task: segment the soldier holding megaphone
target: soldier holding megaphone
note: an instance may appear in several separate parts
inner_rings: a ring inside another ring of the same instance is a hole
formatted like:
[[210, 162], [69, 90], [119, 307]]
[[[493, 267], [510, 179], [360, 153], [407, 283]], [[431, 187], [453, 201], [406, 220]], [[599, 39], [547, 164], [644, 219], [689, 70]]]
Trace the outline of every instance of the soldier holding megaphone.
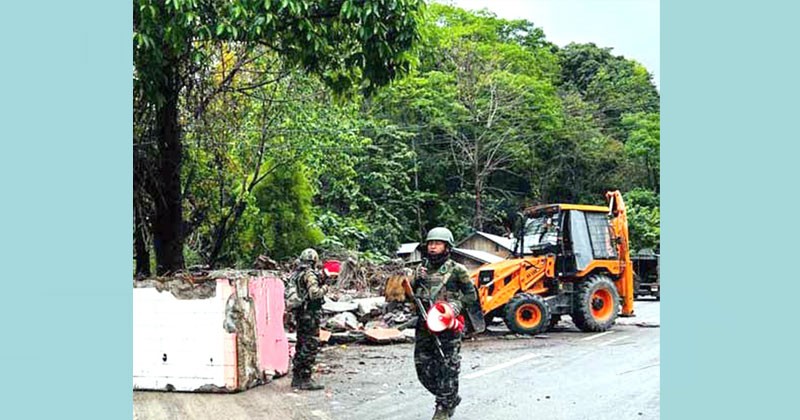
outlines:
[[429, 230], [423, 251], [424, 259], [415, 271], [411, 284], [407, 285], [416, 300], [420, 317], [416, 327], [414, 356], [417, 375], [423, 386], [436, 396], [436, 409], [432, 420], [442, 420], [450, 418], [461, 399], [458, 394], [458, 382], [460, 370], [460, 350], [465, 318], [460, 312], [477, 301], [477, 295], [464, 266], [450, 259], [450, 252], [454, 244], [453, 234], [448, 229], [440, 227]]

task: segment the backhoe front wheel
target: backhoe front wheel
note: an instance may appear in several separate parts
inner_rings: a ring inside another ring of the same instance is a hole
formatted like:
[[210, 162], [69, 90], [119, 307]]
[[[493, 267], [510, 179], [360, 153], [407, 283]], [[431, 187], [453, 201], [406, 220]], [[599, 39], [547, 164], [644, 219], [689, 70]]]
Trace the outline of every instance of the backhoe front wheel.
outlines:
[[577, 285], [577, 290], [572, 317], [576, 326], [583, 331], [590, 332], [600, 332], [608, 330], [614, 323], [617, 317], [620, 305], [618, 292], [613, 282], [608, 276], [595, 274]]
[[550, 325], [551, 313], [545, 301], [541, 296], [527, 293], [520, 293], [515, 296], [506, 304], [505, 309], [504, 321], [509, 329], [516, 333], [534, 335], [546, 331]]

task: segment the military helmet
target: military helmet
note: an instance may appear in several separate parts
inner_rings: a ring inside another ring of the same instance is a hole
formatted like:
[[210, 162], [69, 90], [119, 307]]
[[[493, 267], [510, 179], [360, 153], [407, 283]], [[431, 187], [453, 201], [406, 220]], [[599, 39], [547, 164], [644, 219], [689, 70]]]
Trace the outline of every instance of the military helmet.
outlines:
[[455, 246], [454, 239], [452, 232], [448, 229], [443, 227], [436, 227], [429, 231], [426, 238], [426, 242], [436, 240], [441, 241], [447, 243], [451, 247]]
[[304, 250], [301, 253], [299, 257], [300, 261], [305, 262], [310, 262], [315, 264], [319, 261], [319, 257], [317, 252], [312, 248], [308, 248]]

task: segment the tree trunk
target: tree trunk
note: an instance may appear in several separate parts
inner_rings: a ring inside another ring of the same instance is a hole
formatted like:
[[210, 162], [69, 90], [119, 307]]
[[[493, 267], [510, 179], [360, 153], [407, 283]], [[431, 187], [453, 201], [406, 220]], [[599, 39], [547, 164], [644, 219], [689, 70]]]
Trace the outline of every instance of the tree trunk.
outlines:
[[475, 158], [474, 162], [475, 180], [475, 195], [476, 199], [474, 228], [479, 231], [483, 231], [482, 222], [482, 210], [481, 203], [482, 183], [479, 165], [480, 167], [479, 150], [479, 140], [476, 138], [475, 149]]
[[154, 243], [157, 266], [157, 273], [161, 275], [167, 272], [178, 270], [184, 268], [183, 244], [182, 198], [180, 176], [182, 157], [182, 147], [180, 137], [180, 128], [178, 124], [178, 89], [174, 89], [165, 95], [165, 102], [160, 108], [157, 115], [158, 159], [157, 195], [154, 199], [155, 203], [155, 211], [153, 227]]
[[140, 217], [140, 212], [134, 209], [134, 230], [135, 264], [136, 264], [135, 271], [136, 277], [148, 277], [151, 275], [150, 266], [150, 256], [145, 236], [145, 221]]
[[246, 208], [246, 202], [242, 201], [238, 201], [231, 210], [231, 213], [221, 221], [215, 232], [215, 239], [213, 247], [206, 261], [206, 264], [213, 268], [217, 262], [224, 245], [225, 241], [237, 224]]
[[475, 192], [476, 196], [475, 219], [474, 226], [476, 230], [481, 231], [483, 230], [482, 215], [482, 202], [481, 204], [482, 196], [482, 183], [479, 177], [476, 177], [476, 190]]

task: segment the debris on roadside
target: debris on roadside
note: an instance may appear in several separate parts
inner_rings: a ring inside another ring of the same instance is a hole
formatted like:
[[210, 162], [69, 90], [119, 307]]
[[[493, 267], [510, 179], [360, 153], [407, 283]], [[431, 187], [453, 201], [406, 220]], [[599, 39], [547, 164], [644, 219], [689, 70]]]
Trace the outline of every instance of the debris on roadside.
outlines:
[[341, 312], [330, 318], [324, 324], [328, 329], [334, 332], [342, 332], [359, 329], [360, 325], [361, 325], [355, 315], [351, 312]]
[[[359, 343], [391, 343], [413, 341], [414, 329], [417, 319], [410, 305], [405, 302], [405, 295], [402, 288], [402, 281], [411, 275], [411, 271], [397, 260], [387, 264], [374, 264], [359, 261], [351, 256], [331, 255], [341, 261], [341, 269], [338, 277], [329, 286], [330, 290], [322, 306], [321, 328], [330, 334], [323, 340], [321, 331], [321, 342], [332, 345]], [[286, 328], [290, 343], [296, 341], [292, 323], [286, 322]], [[284, 277], [288, 277], [288, 265]], [[260, 264], [269, 264], [262, 259]]]
[[402, 330], [403, 335], [408, 341], [413, 342], [415, 338], [415, 334], [416, 334], [415, 330], [411, 329], [404, 329], [406, 330]]
[[323, 311], [330, 312], [338, 313], [356, 311], [359, 305], [353, 302], [341, 301], [330, 301], [325, 303], [324, 303], [322, 307]]
[[327, 343], [331, 337], [332, 333], [328, 331], [320, 328], [320, 332], [319, 337], [321, 343]]
[[405, 341], [405, 337], [403, 333], [399, 330], [395, 328], [373, 328], [365, 331], [366, 339], [374, 343], [383, 344], [398, 341]]
[[381, 314], [381, 309], [385, 304], [385, 297], [375, 297], [373, 298], [354, 299], [352, 303], [357, 304], [357, 312], [359, 316], [363, 316], [368, 315], [375, 316]]

